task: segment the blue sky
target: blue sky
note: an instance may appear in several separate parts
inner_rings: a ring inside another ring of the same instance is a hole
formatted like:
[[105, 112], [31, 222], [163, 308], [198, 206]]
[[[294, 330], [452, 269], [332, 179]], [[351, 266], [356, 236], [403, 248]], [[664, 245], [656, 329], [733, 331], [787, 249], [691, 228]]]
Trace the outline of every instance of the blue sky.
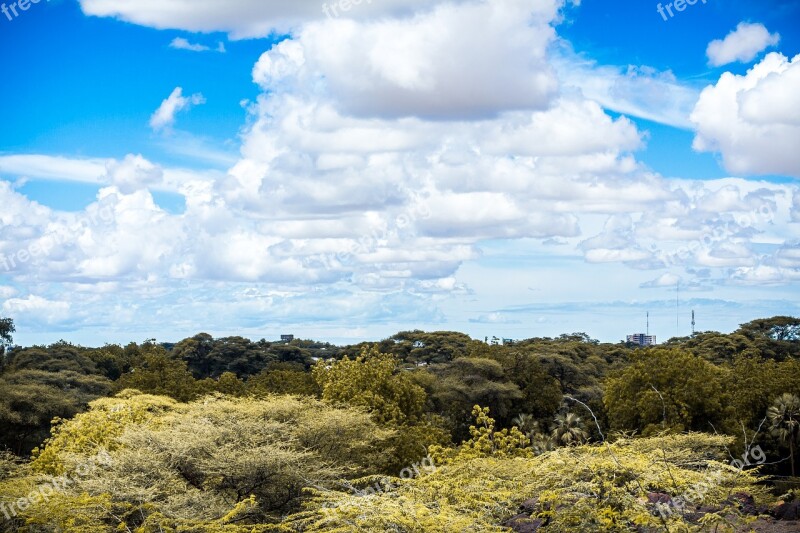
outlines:
[[152, 338], [175, 340], [200, 332], [272, 338], [284, 332], [341, 343], [380, 338], [403, 329], [453, 329], [474, 335], [522, 338], [581, 331], [610, 342], [642, 329], [646, 312], [651, 312], [651, 331], [663, 338], [690, 333], [690, 310], [698, 314], [698, 329], [728, 331], [756, 317], [797, 313], [800, 272], [800, 36], [800, 1], [700, 0], [677, 11], [673, 2], [525, 0], [384, 0], [343, 7], [333, 1], [43, 0], [24, 9], [6, 0], [0, 19], [0, 315], [14, 317], [21, 345], [63, 339], [90, 345]]

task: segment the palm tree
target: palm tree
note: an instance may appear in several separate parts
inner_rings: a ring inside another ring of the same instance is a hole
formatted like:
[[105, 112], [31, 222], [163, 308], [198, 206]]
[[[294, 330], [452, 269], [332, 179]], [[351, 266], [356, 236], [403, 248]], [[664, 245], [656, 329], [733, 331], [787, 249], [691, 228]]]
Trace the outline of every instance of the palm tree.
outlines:
[[539, 423], [532, 415], [528, 414], [520, 414], [512, 420], [512, 423], [518, 427], [523, 434], [529, 435], [539, 429]]
[[771, 434], [783, 442], [788, 442], [789, 447], [792, 477], [796, 476], [795, 469], [794, 452], [796, 439], [800, 428], [800, 397], [789, 393], [784, 393], [774, 401], [767, 411], [767, 417], [771, 425]]
[[582, 444], [588, 440], [588, 434], [584, 427], [582, 419], [574, 413], [559, 414], [554, 418], [555, 426], [551, 434], [553, 440], [562, 445], [569, 446]]
[[531, 447], [536, 455], [541, 455], [545, 453], [553, 451], [558, 448], [558, 444], [552, 436], [540, 432], [530, 433], [529, 437], [531, 441]]

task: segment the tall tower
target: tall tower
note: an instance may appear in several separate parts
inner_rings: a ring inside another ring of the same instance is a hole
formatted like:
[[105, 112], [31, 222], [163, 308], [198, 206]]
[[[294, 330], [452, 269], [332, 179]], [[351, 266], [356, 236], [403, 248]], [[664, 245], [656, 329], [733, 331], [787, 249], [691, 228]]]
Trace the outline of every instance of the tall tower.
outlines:
[[692, 323], [691, 321], [692, 329], [692, 335], [696, 334], [695, 333], [695, 324], [696, 326], [695, 317], [695, 312], [696, 311], [692, 310]]
[[680, 281], [678, 281], [676, 285], [676, 337], [680, 337], [680, 295], [679, 291], [680, 285]]

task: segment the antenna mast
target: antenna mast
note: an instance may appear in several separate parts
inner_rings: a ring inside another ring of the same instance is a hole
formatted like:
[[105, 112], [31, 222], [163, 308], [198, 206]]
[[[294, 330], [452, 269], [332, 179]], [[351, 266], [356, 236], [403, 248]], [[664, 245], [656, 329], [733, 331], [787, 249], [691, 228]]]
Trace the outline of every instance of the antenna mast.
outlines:
[[692, 329], [692, 335], [696, 334], [695, 333], [695, 324], [696, 326], [695, 317], [695, 312], [696, 311], [692, 310], [692, 323], [691, 321]]
[[649, 336], [649, 310], [647, 313], [647, 327], [646, 332], [647, 330], [647, 336]]
[[678, 281], [676, 285], [676, 337], [680, 337], [680, 307], [679, 290], [680, 282]]

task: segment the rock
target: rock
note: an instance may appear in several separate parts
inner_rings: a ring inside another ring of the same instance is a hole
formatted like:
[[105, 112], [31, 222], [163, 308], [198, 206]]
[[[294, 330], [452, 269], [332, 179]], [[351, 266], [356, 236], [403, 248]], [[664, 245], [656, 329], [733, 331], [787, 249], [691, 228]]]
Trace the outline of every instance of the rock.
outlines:
[[757, 506], [754, 499], [750, 494], [740, 492], [734, 494], [728, 498], [727, 502], [737, 507], [744, 515], [758, 516], [765, 513], [767, 510], [766, 508]]
[[647, 496], [648, 503], [653, 504], [662, 504], [669, 505], [672, 503], [672, 499], [670, 495], [665, 493], [660, 493], [650, 492]]
[[533, 513], [536, 509], [538, 505], [538, 498], [533, 498], [520, 503], [520, 509], [522, 512]]
[[795, 521], [800, 520], [800, 500], [787, 503], [783, 503], [776, 507], [771, 513], [777, 520], [786, 521]]

